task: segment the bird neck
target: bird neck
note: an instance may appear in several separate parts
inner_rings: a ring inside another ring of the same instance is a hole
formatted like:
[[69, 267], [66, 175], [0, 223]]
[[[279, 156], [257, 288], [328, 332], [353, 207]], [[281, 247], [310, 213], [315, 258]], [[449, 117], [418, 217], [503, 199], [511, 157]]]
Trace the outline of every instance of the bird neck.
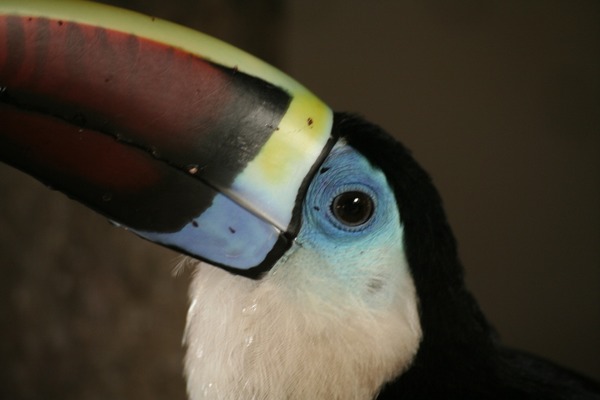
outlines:
[[[323, 302], [320, 297], [304, 293], [290, 293], [271, 281], [268, 276], [259, 281], [252, 281], [203, 264], [194, 278], [190, 290], [191, 301], [184, 340], [187, 346], [185, 368], [190, 399], [233, 399], [246, 398], [279, 399], [286, 398], [373, 399], [382, 385], [402, 372], [410, 364], [421, 336], [419, 328], [402, 317], [397, 318], [385, 312], [370, 312], [364, 307], [349, 307], [343, 308]], [[396, 312], [401, 316], [406, 313]]]

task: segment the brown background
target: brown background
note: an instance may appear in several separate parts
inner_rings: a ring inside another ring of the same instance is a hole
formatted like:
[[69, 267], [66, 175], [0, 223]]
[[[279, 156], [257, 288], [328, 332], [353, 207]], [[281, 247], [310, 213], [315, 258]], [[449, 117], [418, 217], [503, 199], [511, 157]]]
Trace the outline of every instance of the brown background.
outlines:
[[[477, 1], [313, 0], [113, 1], [119, 4], [189, 25], [241, 46], [286, 70], [339, 110], [358, 111], [386, 128], [407, 144], [433, 176], [443, 196], [460, 245], [470, 287], [507, 344], [537, 353], [600, 379], [600, 50], [600, 4], [596, 1]], [[110, 226], [102, 218], [4, 165], [0, 167], [0, 398], [123, 399], [184, 399], [180, 339], [184, 323], [188, 275], [170, 276], [178, 256]]]

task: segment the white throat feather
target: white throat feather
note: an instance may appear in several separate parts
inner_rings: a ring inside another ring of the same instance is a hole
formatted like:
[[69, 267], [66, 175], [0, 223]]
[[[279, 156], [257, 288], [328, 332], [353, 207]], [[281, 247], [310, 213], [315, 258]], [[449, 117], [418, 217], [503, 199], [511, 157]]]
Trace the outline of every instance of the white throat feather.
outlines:
[[383, 310], [370, 308], [356, 302], [335, 303], [324, 301], [322, 297], [300, 289], [291, 291], [279, 282], [282, 277], [272, 273], [257, 281], [234, 275], [212, 266], [200, 263], [190, 288], [190, 305], [184, 339], [187, 349], [185, 364], [188, 394], [191, 400], [208, 399], [274, 399], [373, 399], [383, 384], [397, 376], [409, 366], [418, 348], [421, 336], [414, 285], [409, 275], [400, 280], [394, 291], [402, 298], [394, 300], [393, 307]]

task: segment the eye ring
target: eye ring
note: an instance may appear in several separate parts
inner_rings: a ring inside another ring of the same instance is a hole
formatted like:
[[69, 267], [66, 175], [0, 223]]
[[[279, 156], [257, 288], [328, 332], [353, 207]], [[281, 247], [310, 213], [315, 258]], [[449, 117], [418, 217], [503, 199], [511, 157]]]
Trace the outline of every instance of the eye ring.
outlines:
[[362, 191], [356, 190], [350, 190], [338, 194], [333, 200], [330, 206], [330, 209], [333, 216], [338, 222], [345, 226], [353, 228], [363, 225], [371, 219], [374, 213], [375, 207], [375, 203], [372, 197], [368, 194]]

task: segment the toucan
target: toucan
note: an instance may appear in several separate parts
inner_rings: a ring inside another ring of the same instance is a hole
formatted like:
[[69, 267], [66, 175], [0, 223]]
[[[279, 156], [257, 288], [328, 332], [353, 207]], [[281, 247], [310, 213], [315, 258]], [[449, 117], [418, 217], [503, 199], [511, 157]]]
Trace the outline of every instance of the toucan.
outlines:
[[185, 332], [187, 393], [191, 399], [600, 399], [599, 383], [534, 356], [503, 347], [466, 286], [455, 240], [433, 183], [406, 148], [379, 127], [353, 114], [335, 112], [295, 80], [252, 56], [204, 34], [148, 16], [84, 1], [3, 0], [0, 4], [0, 159], [106, 216], [112, 222], [148, 240], [174, 249], [196, 260]]

